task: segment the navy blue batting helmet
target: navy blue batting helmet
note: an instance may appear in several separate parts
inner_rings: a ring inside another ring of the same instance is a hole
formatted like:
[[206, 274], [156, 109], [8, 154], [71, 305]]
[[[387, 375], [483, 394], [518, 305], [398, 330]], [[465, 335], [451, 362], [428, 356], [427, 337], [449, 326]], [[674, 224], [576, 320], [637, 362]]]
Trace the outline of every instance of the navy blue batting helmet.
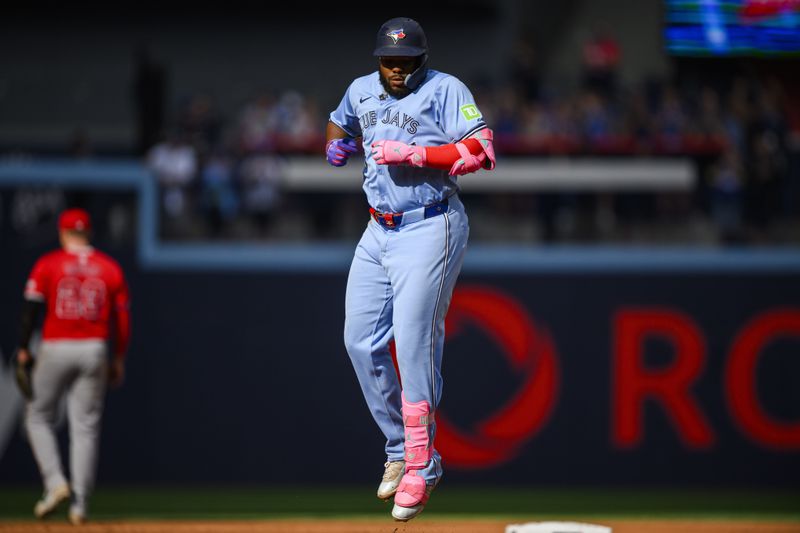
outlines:
[[404, 56], [413, 57], [426, 55], [428, 51], [426, 36], [422, 28], [415, 20], [405, 17], [397, 17], [389, 20], [383, 24], [377, 34], [376, 45], [373, 56]]

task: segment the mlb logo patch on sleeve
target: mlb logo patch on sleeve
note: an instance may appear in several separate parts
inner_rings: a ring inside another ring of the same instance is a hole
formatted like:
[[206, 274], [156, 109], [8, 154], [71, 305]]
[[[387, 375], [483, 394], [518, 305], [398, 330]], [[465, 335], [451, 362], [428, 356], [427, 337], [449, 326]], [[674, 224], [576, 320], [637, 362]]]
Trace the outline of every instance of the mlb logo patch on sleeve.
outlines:
[[461, 105], [460, 109], [466, 120], [471, 120], [481, 118], [481, 114], [475, 104], [466, 104], [462, 106]]

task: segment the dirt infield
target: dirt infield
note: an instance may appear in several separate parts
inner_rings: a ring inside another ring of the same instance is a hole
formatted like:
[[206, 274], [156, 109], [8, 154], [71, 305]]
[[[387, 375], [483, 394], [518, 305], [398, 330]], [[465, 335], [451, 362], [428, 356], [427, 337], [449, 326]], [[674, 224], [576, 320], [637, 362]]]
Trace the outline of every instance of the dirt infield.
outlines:
[[[402, 524], [386, 520], [281, 520], [259, 521], [181, 521], [101, 522], [89, 523], [77, 528], [66, 523], [53, 520], [42, 522], [10, 522], [0, 523], [0, 532], [29, 533], [85, 533], [398, 533], [503, 533], [509, 521], [469, 520], [451, 520], [419, 521]], [[581, 520], [612, 527], [614, 533], [800, 533], [800, 522], [764, 522], [692, 520]]]

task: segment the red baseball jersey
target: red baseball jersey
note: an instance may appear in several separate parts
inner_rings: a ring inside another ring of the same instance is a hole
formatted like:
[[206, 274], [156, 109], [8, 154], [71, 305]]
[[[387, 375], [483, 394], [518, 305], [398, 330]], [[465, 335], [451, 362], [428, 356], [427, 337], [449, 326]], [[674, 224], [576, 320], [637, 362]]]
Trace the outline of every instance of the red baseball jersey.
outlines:
[[107, 339], [110, 335], [110, 319], [115, 318], [116, 334], [116, 344], [115, 353], [122, 355], [127, 347], [129, 332], [129, 293], [122, 269], [114, 259], [89, 246], [67, 250], [61, 249], [44, 255], [35, 264], [26, 285], [24, 298], [46, 302], [46, 312], [42, 336], [43, 340], [68, 339]]

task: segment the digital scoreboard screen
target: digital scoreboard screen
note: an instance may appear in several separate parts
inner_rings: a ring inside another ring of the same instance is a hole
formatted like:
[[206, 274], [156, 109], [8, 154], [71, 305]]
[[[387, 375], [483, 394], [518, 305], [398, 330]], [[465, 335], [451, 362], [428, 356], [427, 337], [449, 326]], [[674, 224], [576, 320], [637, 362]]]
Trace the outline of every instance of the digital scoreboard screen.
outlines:
[[702, 56], [800, 56], [800, 0], [700, 0], [696, 1], [664, 0], [664, 41], [666, 49], [671, 55]]

